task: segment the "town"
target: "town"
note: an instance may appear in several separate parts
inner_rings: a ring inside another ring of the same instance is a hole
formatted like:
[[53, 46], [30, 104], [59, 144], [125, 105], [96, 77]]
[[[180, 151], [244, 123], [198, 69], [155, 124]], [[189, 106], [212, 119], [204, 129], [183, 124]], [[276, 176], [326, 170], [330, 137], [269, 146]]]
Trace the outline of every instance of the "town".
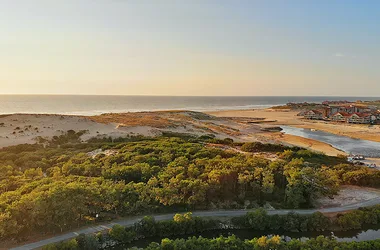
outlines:
[[306, 119], [313, 120], [322, 120], [336, 122], [358, 124], [380, 124], [380, 111], [377, 105], [369, 105], [365, 103], [357, 102], [353, 103], [344, 101], [340, 102], [336, 101], [326, 101], [321, 104], [317, 105], [288, 103], [287, 106], [292, 106], [297, 105], [298, 108], [315, 107], [312, 109], [305, 109], [298, 114], [298, 116], [302, 116]]

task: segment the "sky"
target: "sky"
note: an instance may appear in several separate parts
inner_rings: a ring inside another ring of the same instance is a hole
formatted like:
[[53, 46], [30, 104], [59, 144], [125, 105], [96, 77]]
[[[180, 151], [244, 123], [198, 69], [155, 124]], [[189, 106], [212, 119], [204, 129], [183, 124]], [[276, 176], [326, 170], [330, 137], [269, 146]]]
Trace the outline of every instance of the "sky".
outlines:
[[44, 0], [2, 0], [0, 4], [0, 94], [67, 94], [223, 96], [380, 96], [380, 1], [324, 0], [305, 1], [243, 0], [188, 1], [182, 0], [62, 0], [58, 1]]

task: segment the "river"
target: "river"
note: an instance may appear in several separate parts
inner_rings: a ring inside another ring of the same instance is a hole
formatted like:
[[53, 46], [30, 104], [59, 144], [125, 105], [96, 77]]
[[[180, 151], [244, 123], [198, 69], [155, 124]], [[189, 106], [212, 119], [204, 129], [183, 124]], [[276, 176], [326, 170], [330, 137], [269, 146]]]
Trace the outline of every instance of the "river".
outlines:
[[[215, 238], [221, 236], [226, 236], [234, 235], [243, 240], [247, 239], [258, 238], [264, 235], [270, 237], [274, 235], [280, 235], [284, 240], [297, 239], [305, 240], [311, 238], [315, 238], [320, 235], [327, 236], [333, 236], [336, 240], [340, 242], [361, 241], [372, 240], [379, 239], [380, 235], [380, 231], [377, 227], [376, 229], [358, 230], [344, 231], [336, 232], [332, 233], [331, 231], [319, 232], [280, 232], [258, 231], [253, 230], [249, 229], [239, 229], [217, 230], [205, 231], [205, 232], [193, 234], [165, 237], [164, 238], [174, 239], [179, 238], [186, 238], [194, 236], [198, 237], [201, 236], [205, 238]], [[120, 246], [113, 247], [112, 250], [119, 250], [126, 249], [134, 247], [142, 248], [146, 248], [151, 242], [155, 242], [160, 243], [163, 237], [152, 237], [150, 238], [142, 239], [131, 243]]]
[[288, 126], [281, 126], [284, 133], [311, 139], [323, 142], [332, 145], [333, 147], [343, 151], [349, 154], [363, 155], [367, 157], [372, 157], [376, 158], [380, 157], [380, 143], [371, 141], [351, 138], [346, 136], [342, 136], [322, 131], [313, 131], [309, 129], [292, 127]]

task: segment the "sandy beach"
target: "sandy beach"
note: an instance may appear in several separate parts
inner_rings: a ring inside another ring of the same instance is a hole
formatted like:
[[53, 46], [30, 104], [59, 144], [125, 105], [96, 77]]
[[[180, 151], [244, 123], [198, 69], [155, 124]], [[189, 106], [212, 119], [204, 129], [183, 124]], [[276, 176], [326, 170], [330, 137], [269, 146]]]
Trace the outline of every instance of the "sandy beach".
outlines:
[[335, 123], [322, 121], [315, 121], [300, 119], [302, 118], [296, 115], [300, 112], [294, 111], [281, 111], [269, 109], [258, 109], [256, 110], [240, 110], [218, 111], [206, 112], [209, 114], [219, 117], [239, 117], [260, 118], [264, 118], [262, 125], [268, 124], [273, 125], [286, 125], [301, 128], [315, 129], [339, 135], [347, 136], [353, 138], [373, 141], [380, 142], [380, 126], [376, 125], [372, 126], [368, 125], [339, 123]]

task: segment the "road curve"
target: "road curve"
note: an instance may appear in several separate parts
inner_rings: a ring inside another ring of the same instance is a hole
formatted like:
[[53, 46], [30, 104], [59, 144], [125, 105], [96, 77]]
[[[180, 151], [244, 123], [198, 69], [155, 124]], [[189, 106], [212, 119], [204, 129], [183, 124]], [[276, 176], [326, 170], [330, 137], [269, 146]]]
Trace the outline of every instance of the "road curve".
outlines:
[[[87, 234], [96, 233], [102, 231], [107, 230], [111, 228], [116, 224], [124, 226], [131, 226], [135, 223], [142, 219], [144, 216], [137, 216], [119, 220], [109, 223], [89, 227], [75, 231], [70, 232], [59, 236], [52, 237], [47, 239], [32, 243], [13, 248], [10, 250], [23, 250], [34, 249], [39, 248], [48, 244], [55, 243], [62, 241], [67, 240], [74, 238], [80, 234]], [[358, 203], [344, 206], [340, 207], [326, 208], [320, 209], [300, 209], [278, 210], [269, 210], [267, 214], [271, 215], [277, 214], [282, 215], [292, 212], [305, 215], [310, 214], [317, 212], [327, 213], [342, 212], [360, 208], [361, 207], [366, 207], [380, 204], [380, 197]], [[198, 211], [192, 212], [193, 216], [206, 217], [240, 216], [244, 215], [248, 212], [253, 210], [213, 210], [211, 211]], [[171, 214], [152, 215], [156, 221], [171, 220], [176, 213], [169, 213]]]

